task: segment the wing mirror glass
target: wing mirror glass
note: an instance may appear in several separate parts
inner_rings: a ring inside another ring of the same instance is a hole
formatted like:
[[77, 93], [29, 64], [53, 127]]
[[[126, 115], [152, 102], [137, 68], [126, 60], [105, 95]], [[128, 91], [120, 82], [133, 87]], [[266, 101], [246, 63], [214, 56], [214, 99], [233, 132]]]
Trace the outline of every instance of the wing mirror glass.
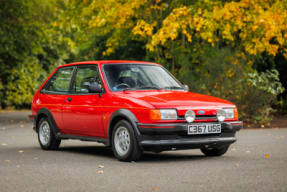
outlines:
[[184, 85], [184, 87], [188, 92], [189, 90], [189, 89], [188, 85]]

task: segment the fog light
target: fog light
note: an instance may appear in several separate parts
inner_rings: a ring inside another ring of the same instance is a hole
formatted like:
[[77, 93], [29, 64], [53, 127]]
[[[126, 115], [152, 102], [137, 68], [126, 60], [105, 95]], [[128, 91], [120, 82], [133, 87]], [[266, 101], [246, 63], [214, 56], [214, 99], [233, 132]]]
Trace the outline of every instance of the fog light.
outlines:
[[186, 110], [185, 116], [185, 120], [189, 123], [193, 122], [194, 121], [196, 116], [193, 110], [188, 110], [187, 112]]

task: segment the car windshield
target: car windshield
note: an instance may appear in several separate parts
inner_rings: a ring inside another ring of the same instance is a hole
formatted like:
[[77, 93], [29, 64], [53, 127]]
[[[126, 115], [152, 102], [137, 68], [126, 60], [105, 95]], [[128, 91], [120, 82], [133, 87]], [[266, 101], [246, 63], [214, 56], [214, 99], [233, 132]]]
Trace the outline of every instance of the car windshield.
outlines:
[[104, 65], [103, 70], [108, 85], [110, 89], [114, 91], [131, 90], [150, 90], [155, 89], [159, 90], [164, 89], [169, 89], [183, 91], [183, 87], [162, 67], [157, 65], [145, 65], [137, 64], [139, 65], [131, 64], [118, 64], [114, 65]]

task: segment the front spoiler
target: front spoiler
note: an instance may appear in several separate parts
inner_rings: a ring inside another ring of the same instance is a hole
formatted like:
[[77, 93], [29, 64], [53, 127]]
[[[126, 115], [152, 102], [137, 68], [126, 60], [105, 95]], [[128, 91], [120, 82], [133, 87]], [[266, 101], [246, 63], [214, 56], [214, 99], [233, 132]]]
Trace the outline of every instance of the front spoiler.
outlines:
[[[139, 143], [140, 147], [144, 150], [160, 150], [183, 149], [188, 149], [211, 148], [218, 148], [226, 146], [236, 142], [235, 133], [240, 130], [243, 126], [243, 121], [237, 121], [235, 122], [225, 122], [221, 123], [222, 132], [217, 134], [188, 135], [187, 132], [187, 128], [189, 124], [184, 123], [178, 124], [138, 124], [138, 129], [141, 135], [138, 135]], [[198, 124], [203, 124], [203, 123], [192, 123], [193, 125]], [[219, 122], [214, 122], [210, 124], [216, 124]], [[204, 123], [205, 125], [209, 123]]]

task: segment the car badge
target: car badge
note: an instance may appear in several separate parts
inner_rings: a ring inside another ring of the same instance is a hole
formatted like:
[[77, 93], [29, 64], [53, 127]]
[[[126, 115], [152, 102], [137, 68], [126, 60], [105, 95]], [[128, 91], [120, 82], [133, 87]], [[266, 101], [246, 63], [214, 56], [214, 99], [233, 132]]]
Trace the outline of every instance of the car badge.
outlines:
[[202, 115], [203, 113], [204, 115], [205, 111], [198, 111], [197, 113]]

